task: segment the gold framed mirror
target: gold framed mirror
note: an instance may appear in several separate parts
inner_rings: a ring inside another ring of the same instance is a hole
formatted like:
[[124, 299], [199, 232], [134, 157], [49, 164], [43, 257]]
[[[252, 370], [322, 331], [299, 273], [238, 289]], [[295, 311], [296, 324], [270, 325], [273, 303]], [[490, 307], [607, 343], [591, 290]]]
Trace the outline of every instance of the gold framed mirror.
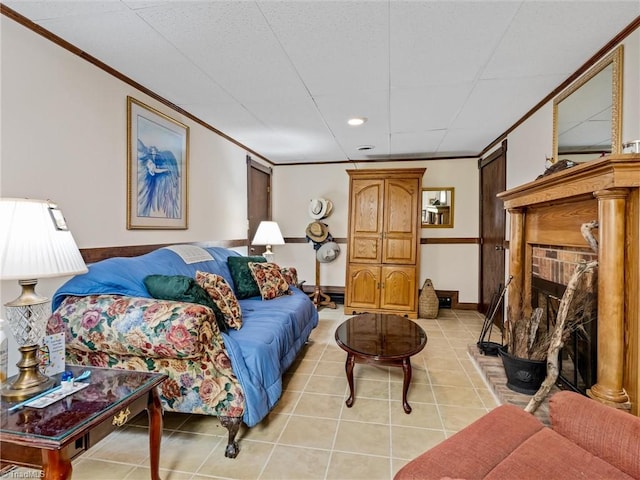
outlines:
[[554, 99], [553, 106], [553, 163], [565, 158], [577, 162], [592, 160], [604, 154], [621, 154], [621, 122], [623, 46], [620, 45], [596, 64]]
[[422, 228], [453, 228], [454, 222], [454, 187], [428, 187], [422, 189], [422, 209], [421, 207], [422, 217], [421, 224]]

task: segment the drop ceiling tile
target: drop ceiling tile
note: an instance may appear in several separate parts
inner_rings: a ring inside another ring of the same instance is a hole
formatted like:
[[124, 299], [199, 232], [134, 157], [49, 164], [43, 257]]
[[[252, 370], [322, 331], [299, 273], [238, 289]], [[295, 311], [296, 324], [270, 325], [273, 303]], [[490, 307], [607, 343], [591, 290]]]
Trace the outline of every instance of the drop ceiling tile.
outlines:
[[205, 95], [218, 101], [228, 100], [228, 95], [212, 80], [168, 43], [152, 28], [130, 10], [120, 10], [99, 15], [85, 15], [80, 23], [73, 17], [67, 17], [41, 22], [42, 26], [65, 39], [106, 64], [174, 103], [193, 102]]
[[448, 128], [469, 95], [472, 87], [471, 83], [457, 84], [411, 88], [397, 88], [391, 90], [390, 115], [390, 129], [392, 133], [420, 131]]
[[310, 131], [317, 130], [321, 131], [324, 130], [328, 131], [326, 125], [312, 100], [310, 98], [306, 100], [283, 99], [278, 101], [245, 102], [243, 106], [257, 118], [272, 129], [277, 131], [280, 128], [293, 128], [306, 129]]
[[395, 133], [391, 135], [391, 149], [394, 156], [405, 157], [424, 157], [433, 156], [438, 150], [438, 148], [447, 131], [443, 129], [441, 130], [436, 130], [420, 132], [404, 133]]
[[391, 86], [394, 88], [469, 82], [477, 78], [522, 2], [518, 1], [491, 1], [473, 2], [466, 1], [456, 2], [390, 2], [391, 48], [390, 62], [391, 72]]
[[283, 2], [259, 1], [259, 6], [271, 28], [311, 94], [316, 95], [345, 91], [372, 90], [388, 87], [388, 4], [384, 2], [354, 1], [344, 2]]
[[204, 122], [240, 142], [241, 140], [235, 136], [243, 129], [255, 130], [268, 128], [241, 105], [236, 103], [221, 103], [209, 102], [207, 103], [191, 103], [177, 104], [179, 106]]
[[79, 17], [90, 15], [127, 10], [127, 6], [123, 2], [105, 1], [30, 1], [10, 1], [2, 1], [2, 3], [24, 16], [35, 22], [39, 22], [58, 18], [69, 17], [75, 17], [76, 21]]
[[[554, 2], [532, 1], [524, 2], [482, 75], [482, 79], [557, 74], [568, 76], [576, 70], [612, 38], [611, 32], [618, 32], [628, 25], [640, 12], [640, 2], [633, 0], [601, 2], [570, 1]], [[602, 29], [604, 23], [610, 28]]]
[[[314, 97], [314, 101], [321, 115], [333, 133], [347, 135], [353, 133], [362, 132], [371, 129], [377, 129], [383, 131], [389, 131], [389, 94], [386, 89], [373, 91], [363, 90], [355, 92], [340, 92], [335, 94], [319, 95]], [[368, 120], [361, 126], [351, 126], [347, 124], [347, 120], [353, 117], [364, 117]]]
[[140, 14], [155, 30], [161, 32], [166, 39], [239, 102], [289, 98], [307, 98], [308, 94], [304, 86], [255, 3], [251, 2], [195, 2], [186, 4], [172, 3], [170, 7], [143, 10]]
[[481, 151], [489, 144], [497, 138], [496, 130], [492, 128], [488, 128], [481, 124], [477, 128], [457, 129], [448, 129], [438, 149], [438, 154], [446, 154], [452, 156], [456, 155], [461, 156], [477, 155]]
[[463, 129], [476, 128], [481, 125], [494, 131], [495, 136], [505, 131], [541, 100], [540, 92], [550, 92], [554, 86], [561, 82], [561, 77], [554, 76], [514, 79], [485, 80], [478, 82], [450, 128]]

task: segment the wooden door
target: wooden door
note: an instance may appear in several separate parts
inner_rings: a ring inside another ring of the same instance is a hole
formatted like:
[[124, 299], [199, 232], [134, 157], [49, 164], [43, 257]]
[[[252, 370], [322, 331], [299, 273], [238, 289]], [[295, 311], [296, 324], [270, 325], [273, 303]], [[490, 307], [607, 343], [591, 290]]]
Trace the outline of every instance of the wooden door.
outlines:
[[420, 180], [416, 178], [402, 179], [385, 179], [384, 221], [383, 228], [383, 250], [382, 263], [415, 264], [417, 248], [416, 238], [418, 225], [416, 219], [420, 194], [419, 189]]
[[247, 243], [249, 247], [249, 254], [254, 255], [259, 255], [265, 251], [265, 246], [251, 246], [250, 244], [261, 221], [271, 219], [271, 175], [272, 169], [252, 160], [251, 157], [247, 156], [247, 188], [248, 224]]
[[[504, 285], [505, 275], [505, 212], [503, 202], [497, 198], [497, 194], [506, 190], [506, 154], [507, 146], [505, 140], [499, 150], [485, 159], [480, 161], [480, 237], [481, 241], [480, 256], [479, 303], [479, 308], [482, 313], [486, 313], [489, 309], [493, 295]], [[501, 327], [503, 316], [503, 307], [495, 314], [494, 323]]]
[[383, 266], [381, 269], [381, 289], [380, 308], [401, 311], [410, 311], [415, 310], [416, 304], [416, 267], [393, 265], [395, 266]]
[[369, 310], [379, 309], [380, 300], [380, 267], [366, 264], [362, 265], [353, 264], [348, 266], [347, 279], [348, 286], [346, 304], [350, 308]]
[[353, 179], [351, 186], [351, 199], [349, 243], [349, 262], [364, 263], [380, 263], [382, 258], [382, 245], [384, 194], [384, 179]]

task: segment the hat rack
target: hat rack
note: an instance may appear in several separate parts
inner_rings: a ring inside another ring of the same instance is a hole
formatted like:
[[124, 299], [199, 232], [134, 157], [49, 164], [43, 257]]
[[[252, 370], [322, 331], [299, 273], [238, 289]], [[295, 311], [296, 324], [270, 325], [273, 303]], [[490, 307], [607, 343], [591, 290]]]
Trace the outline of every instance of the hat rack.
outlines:
[[328, 226], [320, 221], [330, 215], [334, 206], [331, 201], [320, 197], [311, 199], [308, 209], [309, 215], [314, 221], [308, 226], [306, 231], [308, 239], [314, 242], [316, 246], [314, 249], [315, 263], [315, 278], [314, 291], [309, 296], [316, 308], [324, 306], [334, 309], [338, 308], [329, 295], [323, 292], [320, 283], [320, 263], [317, 254], [317, 245], [326, 242], [328, 237], [332, 240], [328, 231]]
[[325, 306], [334, 309], [338, 308], [337, 307], [335, 302], [331, 300], [330, 296], [323, 292], [320, 285], [320, 263], [316, 256], [315, 261], [315, 281], [314, 292], [308, 295], [312, 300], [315, 307], [318, 308], [321, 306]]

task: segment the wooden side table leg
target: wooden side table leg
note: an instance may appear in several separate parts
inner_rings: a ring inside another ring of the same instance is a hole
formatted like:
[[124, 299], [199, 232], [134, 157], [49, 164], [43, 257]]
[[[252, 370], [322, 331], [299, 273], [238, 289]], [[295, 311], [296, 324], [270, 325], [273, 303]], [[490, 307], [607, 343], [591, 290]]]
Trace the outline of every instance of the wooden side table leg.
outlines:
[[410, 361], [409, 357], [403, 359], [402, 363], [403, 373], [403, 408], [406, 414], [410, 414], [412, 410], [410, 406], [407, 401], [407, 396], [408, 390], [411, 380], [412, 374], [412, 370]]
[[65, 453], [60, 450], [42, 450], [43, 470], [45, 480], [66, 480], [71, 479], [72, 467], [71, 462]]
[[355, 362], [355, 358], [353, 354], [348, 354], [345, 366], [346, 374], [350, 390], [350, 395], [346, 402], [346, 406], [349, 408], [353, 406], [355, 393], [354, 390], [353, 371]]
[[154, 388], [149, 393], [147, 409], [149, 422], [149, 438], [150, 462], [151, 480], [161, 480], [159, 474], [159, 465], [160, 449], [163, 426], [163, 413], [159, 397], [156, 389]]

